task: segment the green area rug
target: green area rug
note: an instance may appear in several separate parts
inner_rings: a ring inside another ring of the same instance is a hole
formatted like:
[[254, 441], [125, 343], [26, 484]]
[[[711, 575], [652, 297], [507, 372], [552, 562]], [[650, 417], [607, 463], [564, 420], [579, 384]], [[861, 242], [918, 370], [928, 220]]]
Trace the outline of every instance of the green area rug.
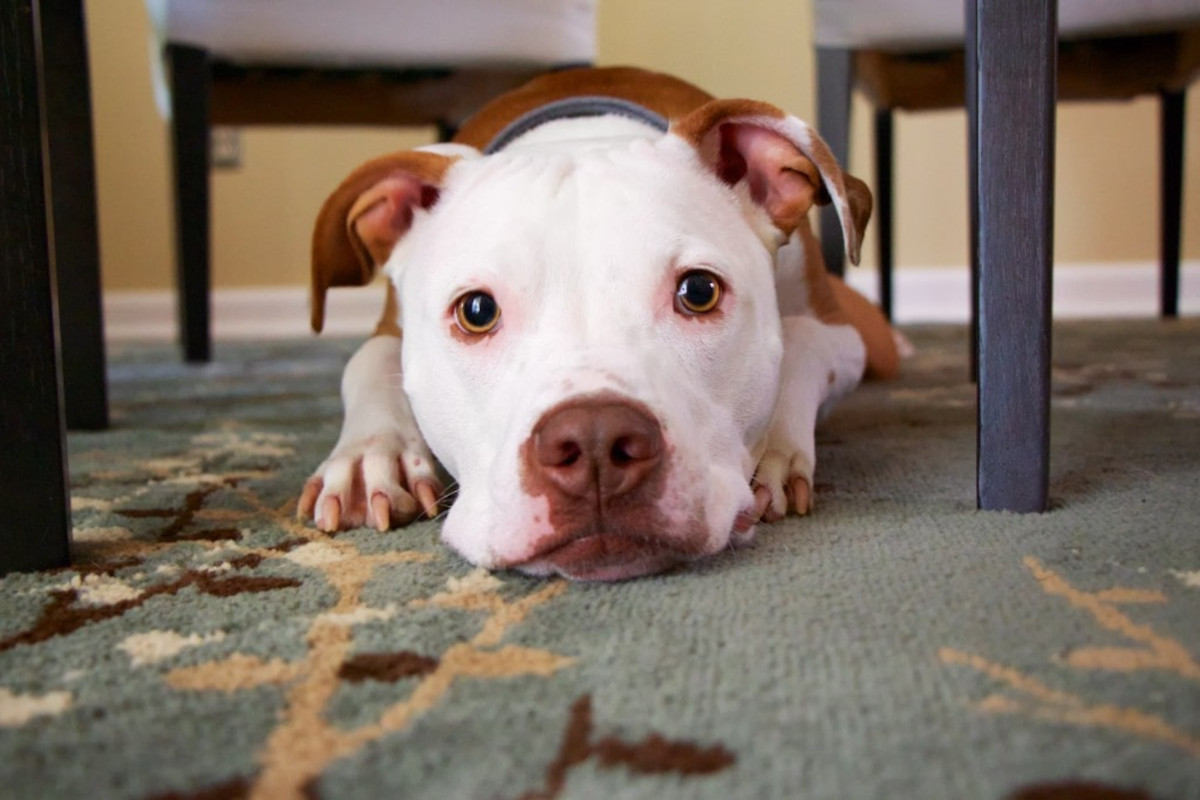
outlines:
[[113, 430], [70, 437], [76, 560], [70, 569], [0, 579], [0, 796], [82, 798], [971, 798], [1200, 798], [1200, 321], [1063, 324], [1056, 328], [1051, 513], [1025, 516], [974, 511], [974, 387], [966, 380], [966, 333], [957, 327], [909, 330], [919, 351], [898, 382], [865, 386], [820, 431], [815, 514], [760, 528], [755, 544], [670, 575], [612, 585], [580, 585], [477, 571], [439, 544], [436, 522], [384, 534], [365, 529], [328, 537], [293, 518], [302, 481], [331, 448], [339, 426], [338, 373], [356, 342], [327, 340], [221, 346], [211, 367], [185, 368], [168, 347], [119, 347], [112, 357]]

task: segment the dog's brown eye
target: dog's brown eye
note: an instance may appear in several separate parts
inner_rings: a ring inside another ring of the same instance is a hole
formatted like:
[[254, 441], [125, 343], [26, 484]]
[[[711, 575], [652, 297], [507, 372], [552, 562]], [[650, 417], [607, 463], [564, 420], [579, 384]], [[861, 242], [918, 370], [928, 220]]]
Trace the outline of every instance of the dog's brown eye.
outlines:
[[480, 291], [472, 291], [461, 297], [456, 304], [456, 316], [459, 327], [466, 333], [478, 335], [488, 333], [498, 324], [501, 314], [500, 309], [494, 298], [488, 293]]
[[695, 315], [708, 313], [716, 308], [720, 300], [722, 291], [720, 282], [712, 273], [702, 270], [695, 270], [685, 274], [678, 283], [675, 296], [677, 309], [683, 313]]

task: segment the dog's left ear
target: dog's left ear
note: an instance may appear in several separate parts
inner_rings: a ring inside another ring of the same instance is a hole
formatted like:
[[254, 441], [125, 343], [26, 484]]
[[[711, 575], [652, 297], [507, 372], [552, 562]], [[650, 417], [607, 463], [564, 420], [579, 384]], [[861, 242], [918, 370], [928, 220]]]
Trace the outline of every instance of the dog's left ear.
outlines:
[[314, 227], [312, 249], [311, 325], [319, 333], [323, 326], [326, 291], [331, 287], [366, 285], [386, 261], [396, 243], [409, 230], [418, 209], [428, 210], [436, 203], [445, 174], [459, 157], [430, 149], [398, 152], [374, 159], [356, 169], [335, 189], [322, 206]]
[[734, 187], [745, 180], [752, 200], [764, 209], [776, 227], [786, 235], [792, 234], [814, 204], [835, 204], [841, 221], [847, 255], [852, 263], [858, 264], [862, 237], [872, 209], [871, 192], [863, 182], [843, 171], [825, 142], [804, 122], [767, 103], [741, 99], [711, 101], [671, 124], [671, 132], [693, 145], [702, 159], [722, 181]]

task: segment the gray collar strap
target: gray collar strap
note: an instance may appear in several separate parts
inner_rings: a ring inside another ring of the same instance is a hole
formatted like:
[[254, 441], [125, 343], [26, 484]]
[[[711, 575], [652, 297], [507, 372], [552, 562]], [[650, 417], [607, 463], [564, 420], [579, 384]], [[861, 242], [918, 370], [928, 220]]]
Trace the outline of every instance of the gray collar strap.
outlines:
[[627, 100], [601, 96], [579, 96], [552, 102], [529, 111], [504, 127], [484, 149], [483, 154], [492, 154], [498, 152], [526, 133], [546, 123], [559, 120], [610, 115], [616, 115], [649, 125], [663, 132], [668, 130], [669, 124], [666, 118], [645, 107]]

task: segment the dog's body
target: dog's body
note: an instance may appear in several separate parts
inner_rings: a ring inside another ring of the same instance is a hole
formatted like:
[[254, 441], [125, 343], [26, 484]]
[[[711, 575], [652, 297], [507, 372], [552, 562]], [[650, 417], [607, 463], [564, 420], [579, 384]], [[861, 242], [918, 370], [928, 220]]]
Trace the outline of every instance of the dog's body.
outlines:
[[897, 355], [888, 324], [867, 302], [827, 275], [806, 216], [814, 201], [836, 204], [852, 261], [871, 208], [867, 188], [839, 168], [824, 144], [805, 124], [764, 103], [716, 100], [675, 78], [630, 69], [556, 72], [490, 104], [464, 126], [455, 142], [376, 159], [353, 173], [324, 205], [314, 236], [314, 326], [319, 329], [327, 286], [365, 283], [380, 265], [392, 278], [383, 321], [347, 366], [342, 387], [346, 418], [336, 448], [305, 487], [299, 509], [326, 530], [372, 523], [383, 529], [435, 511], [442, 480], [433, 456], [458, 483], [458, 493], [443, 526], [443, 539], [474, 564], [580, 578], [615, 579], [654, 572], [749, 538], [757, 521], [810, 510], [816, 421], [822, 408], [857, 385], [865, 372], [887, 376], [896, 370]]

